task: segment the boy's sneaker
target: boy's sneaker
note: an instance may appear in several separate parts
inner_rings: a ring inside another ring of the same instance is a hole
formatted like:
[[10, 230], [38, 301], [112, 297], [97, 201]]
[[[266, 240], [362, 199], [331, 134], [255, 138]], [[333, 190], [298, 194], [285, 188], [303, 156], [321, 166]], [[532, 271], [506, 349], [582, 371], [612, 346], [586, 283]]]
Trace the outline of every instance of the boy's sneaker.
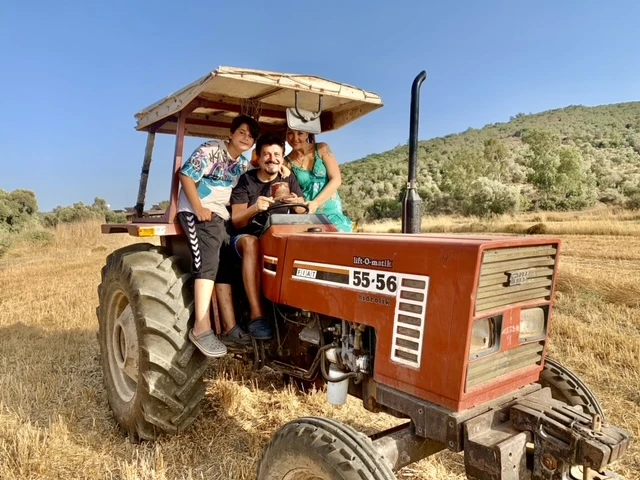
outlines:
[[226, 334], [221, 336], [220, 339], [224, 344], [228, 346], [239, 345], [246, 346], [251, 345], [252, 341], [250, 336], [241, 326], [237, 325]]
[[254, 320], [253, 320], [248, 323], [247, 328], [251, 336], [257, 340], [268, 340], [272, 338], [272, 332], [270, 327], [267, 321], [264, 317], [260, 317]]
[[215, 358], [221, 357], [227, 355], [227, 348], [217, 337], [213, 330], [210, 330], [198, 336], [193, 335], [193, 329], [190, 329], [189, 334], [189, 338], [202, 353], [208, 357]]

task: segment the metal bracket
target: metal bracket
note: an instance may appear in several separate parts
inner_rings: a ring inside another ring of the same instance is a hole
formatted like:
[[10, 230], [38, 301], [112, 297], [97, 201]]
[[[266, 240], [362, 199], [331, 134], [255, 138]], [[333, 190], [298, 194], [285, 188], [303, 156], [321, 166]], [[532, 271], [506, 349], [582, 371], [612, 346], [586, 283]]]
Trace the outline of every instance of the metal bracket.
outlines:
[[323, 95], [319, 95], [319, 107], [317, 113], [308, 112], [305, 110], [303, 114], [299, 108], [299, 92], [297, 89], [295, 92], [295, 109], [298, 116], [308, 122], [315, 120], [320, 117], [322, 112], [323, 102]]

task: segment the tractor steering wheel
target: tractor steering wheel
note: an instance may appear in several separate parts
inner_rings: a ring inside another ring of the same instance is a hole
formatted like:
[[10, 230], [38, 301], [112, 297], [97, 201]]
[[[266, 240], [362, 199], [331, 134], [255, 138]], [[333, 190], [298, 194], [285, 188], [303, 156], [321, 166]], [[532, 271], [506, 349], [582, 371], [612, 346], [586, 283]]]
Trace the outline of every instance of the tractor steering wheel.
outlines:
[[[263, 230], [272, 211], [284, 208], [288, 209], [288, 214], [293, 209], [298, 207], [302, 207], [305, 209], [305, 213], [309, 213], [309, 208], [307, 204], [303, 203], [280, 203], [269, 206], [266, 210], [256, 213], [250, 217], [248, 224], [258, 226]], [[258, 217], [262, 217], [265, 219], [263, 221], [259, 221], [263, 219]]]

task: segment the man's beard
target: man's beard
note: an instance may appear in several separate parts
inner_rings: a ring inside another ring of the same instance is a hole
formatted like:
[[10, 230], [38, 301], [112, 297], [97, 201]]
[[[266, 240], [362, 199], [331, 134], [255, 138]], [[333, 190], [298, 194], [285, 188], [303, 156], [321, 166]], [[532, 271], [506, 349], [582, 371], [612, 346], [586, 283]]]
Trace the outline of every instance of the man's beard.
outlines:
[[263, 168], [264, 168], [265, 172], [272, 174], [276, 173], [279, 171], [280, 165], [275, 163], [266, 163]]

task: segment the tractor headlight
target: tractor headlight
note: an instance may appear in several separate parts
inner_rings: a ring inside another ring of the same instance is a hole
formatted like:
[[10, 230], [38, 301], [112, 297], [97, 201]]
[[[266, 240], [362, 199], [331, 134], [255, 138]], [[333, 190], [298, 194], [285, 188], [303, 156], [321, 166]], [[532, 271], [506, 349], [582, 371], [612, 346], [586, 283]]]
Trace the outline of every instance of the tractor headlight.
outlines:
[[533, 340], [544, 336], [546, 332], [545, 311], [542, 307], [536, 307], [535, 308], [523, 309], [520, 316], [520, 332], [519, 339], [521, 343], [529, 340]]
[[490, 317], [484, 319], [476, 320], [472, 327], [470, 351], [470, 357], [476, 357], [492, 349], [496, 343], [496, 317]]

